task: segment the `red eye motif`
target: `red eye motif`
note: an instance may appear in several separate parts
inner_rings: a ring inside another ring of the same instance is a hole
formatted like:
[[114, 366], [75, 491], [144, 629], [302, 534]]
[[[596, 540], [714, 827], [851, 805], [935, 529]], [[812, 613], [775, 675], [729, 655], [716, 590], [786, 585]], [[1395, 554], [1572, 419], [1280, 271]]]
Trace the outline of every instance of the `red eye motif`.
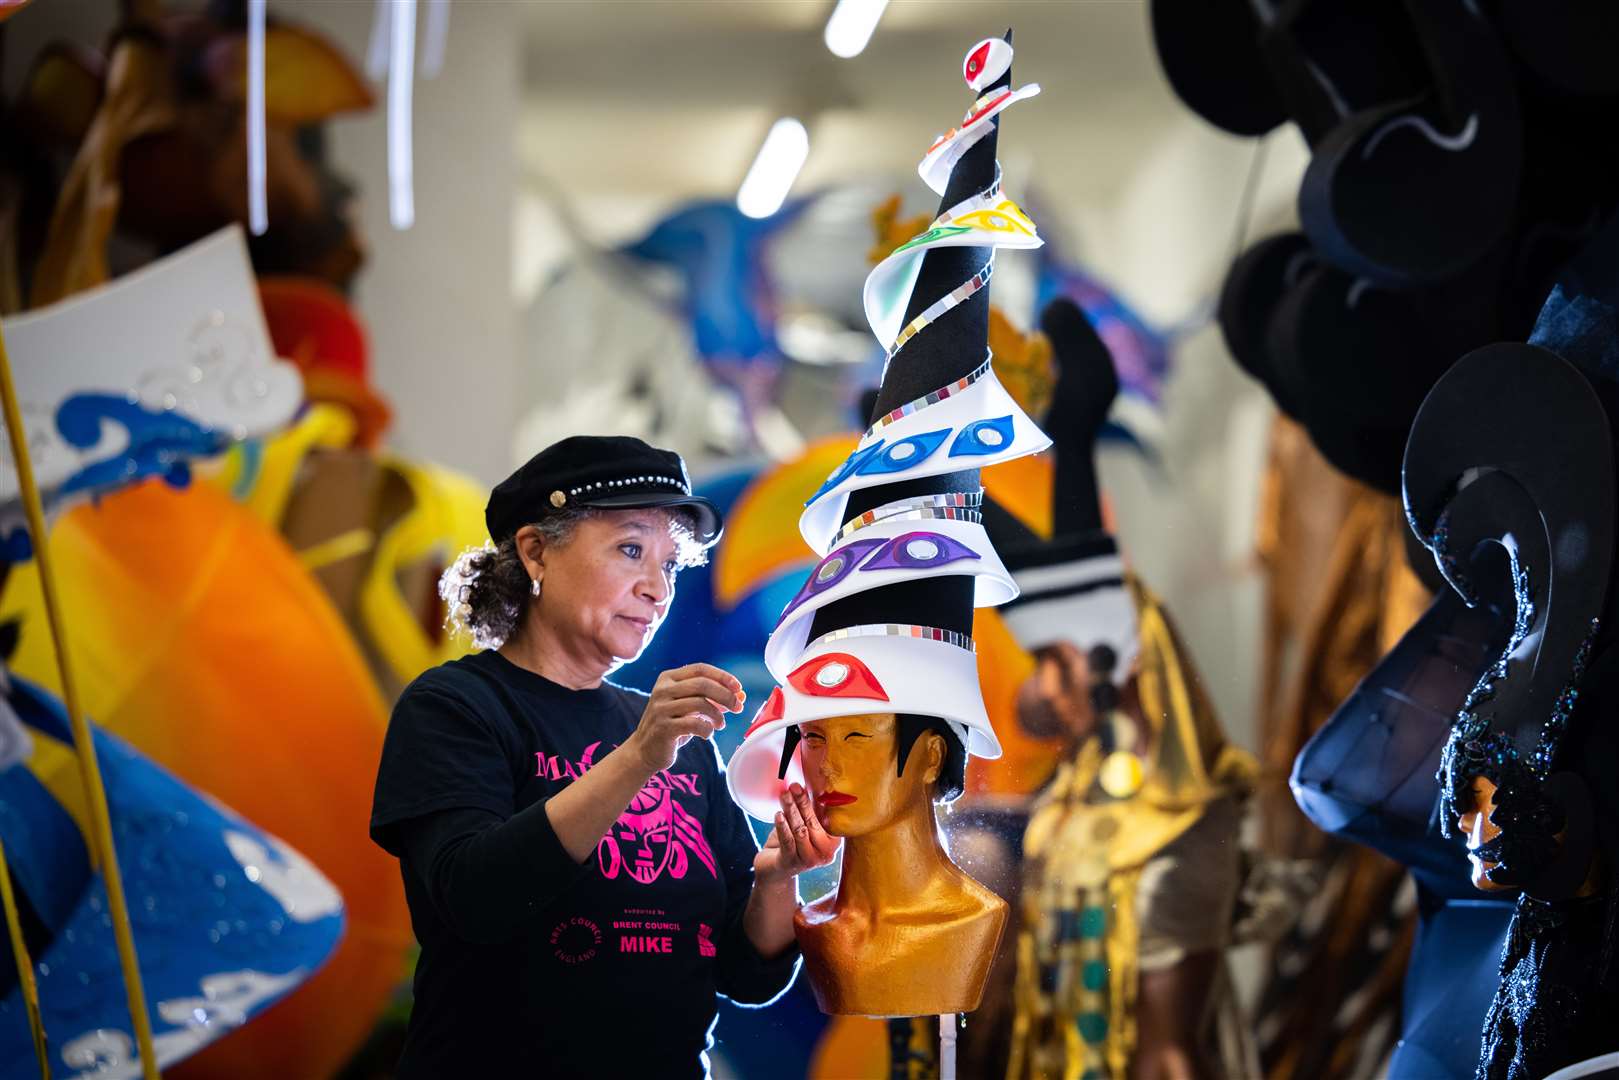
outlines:
[[965, 62], [964, 69], [964, 75], [968, 84], [972, 85], [975, 79], [983, 69], [991, 46], [989, 41], [985, 41], [970, 53]]
[[861, 698], [887, 702], [890, 698], [863, 662], [854, 656], [843, 653], [828, 653], [807, 662], [788, 675], [788, 683], [804, 695], [816, 697]]
[[1001, 39], [991, 38], [983, 41], [970, 50], [964, 62], [963, 71], [964, 79], [971, 89], [978, 90], [1000, 78], [1010, 66], [1012, 55], [1011, 46]]
[[775, 687], [756, 715], [755, 719], [746, 732], [744, 738], [763, 726], [783, 716], [785, 704], [781, 688]]

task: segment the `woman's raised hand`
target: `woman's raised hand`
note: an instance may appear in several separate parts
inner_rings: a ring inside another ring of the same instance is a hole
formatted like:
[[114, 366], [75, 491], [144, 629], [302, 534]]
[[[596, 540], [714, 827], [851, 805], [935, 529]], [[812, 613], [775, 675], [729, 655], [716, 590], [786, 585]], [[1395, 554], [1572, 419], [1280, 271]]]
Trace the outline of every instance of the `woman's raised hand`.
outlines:
[[756, 883], [765, 885], [790, 878], [802, 872], [829, 864], [837, 853], [842, 840], [827, 833], [820, 822], [814, 808], [813, 798], [801, 784], [794, 783], [781, 796], [782, 810], [776, 814], [774, 829], [754, 860]]
[[680, 748], [693, 736], [707, 738], [725, 726], [724, 713], [741, 711], [746, 697], [739, 680], [720, 668], [704, 663], [694, 663], [662, 672], [655, 683], [638, 727], [626, 742], [648, 768], [656, 772], [672, 767]]

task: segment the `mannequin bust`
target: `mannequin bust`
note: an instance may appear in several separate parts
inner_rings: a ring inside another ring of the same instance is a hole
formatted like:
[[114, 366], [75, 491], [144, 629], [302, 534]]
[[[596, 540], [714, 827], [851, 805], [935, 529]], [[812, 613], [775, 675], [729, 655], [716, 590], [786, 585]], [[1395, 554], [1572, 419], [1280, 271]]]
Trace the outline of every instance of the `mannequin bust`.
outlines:
[[[1480, 775], [1472, 778], [1473, 809], [1460, 814], [1457, 825], [1458, 831], [1466, 838], [1471, 882], [1475, 888], [1485, 892], [1501, 892], [1516, 888], [1514, 884], [1495, 879], [1498, 863], [1486, 857], [1495, 841], [1503, 835], [1503, 827], [1495, 821], [1497, 785], [1488, 777]], [[1581, 898], [1591, 896], [1598, 892], [1602, 882], [1602, 859], [1594, 853], [1583, 861], [1580, 885], [1573, 895]], [[1563, 829], [1552, 838], [1556, 849], [1551, 860], [1555, 863], [1567, 841], [1567, 832]]]
[[800, 750], [805, 776], [826, 832], [845, 838], [840, 881], [835, 891], [799, 909], [794, 926], [820, 1010], [833, 1015], [910, 1016], [972, 1011], [977, 1008], [1008, 917], [1008, 904], [954, 864], [941, 843], [934, 806], [950, 754], [961, 754], [936, 720], [921, 733], [900, 761], [901, 723], [893, 713], [830, 718], [803, 724]]

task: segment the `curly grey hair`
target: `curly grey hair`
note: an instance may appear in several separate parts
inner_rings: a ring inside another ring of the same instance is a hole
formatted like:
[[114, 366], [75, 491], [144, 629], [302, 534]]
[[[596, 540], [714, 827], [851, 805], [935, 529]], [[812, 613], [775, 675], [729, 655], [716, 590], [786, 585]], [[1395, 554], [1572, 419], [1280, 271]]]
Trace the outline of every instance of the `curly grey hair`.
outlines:
[[[453, 631], [468, 632], [477, 649], [497, 649], [516, 633], [535, 598], [532, 581], [518, 553], [514, 537], [507, 537], [498, 544], [490, 543], [466, 550], [440, 577], [439, 594], [447, 609], [446, 625]], [[531, 523], [547, 546], [562, 546], [569, 542], [580, 523], [603, 512], [588, 508], [569, 508]], [[677, 508], [667, 511], [671, 530], [677, 541], [677, 565], [682, 568], [706, 563], [706, 550], [695, 540], [693, 516]]]

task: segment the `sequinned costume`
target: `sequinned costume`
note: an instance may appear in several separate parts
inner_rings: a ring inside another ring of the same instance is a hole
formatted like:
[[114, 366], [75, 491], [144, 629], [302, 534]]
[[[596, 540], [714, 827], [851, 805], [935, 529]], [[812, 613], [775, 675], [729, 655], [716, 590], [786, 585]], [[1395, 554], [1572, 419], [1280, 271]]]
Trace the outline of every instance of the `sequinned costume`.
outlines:
[[[1156, 595], [1125, 569], [1113, 537], [1103, 529], [1092, 448], [1118, 386], [1109, 354], [1077, 307], [1058, 301], [1041, 319], [1060, 366], [1047, 423], [1055, 442], [1052, 539], [1042, 541], [1001, 508], [986, 505], [985, 518], [1022, 592], [1002, 611], [1021, 647], [1038, 654], [1066, 643], [1086, 657], [1093, 728], [1062, 763], [1033, 808], [1024, 839], [1024, 884], [1009, 1078], [1126, 1078], [1137, 1061], [1139, 996], [1143, 973], [1171, 970], [1193, 954], [1216, 952], [1228, 945], [1245, 870], [1238, 840], [1241, 808], [1258, 772], [1254, 758], [1228, 743], [1187, 655]], [[1197, 1048], [1184, 1048], [1232, 1077], [1252, 1075], [1258, 1069], [1221, 960], [1202, 1006]]]
[[[1302, 808], [1323, 827], [1393, 853], [1441, 894], [1459, 898], [1470, 860], [1475, 891], [1466, 909], [1453, 898], [1427, 906], [1408, 985], [1408, 1042], [1412, 1015], [1463, 1018], [1468, 995], [1494, 975], [1493, 993], [1474, 1043], [1477, 1080], [1536, 1080], [1563, 1067], [1619, 1048], [1619, 985], [1614, 968], [1616, 899], [1612, 880], [1619, 804], [1614, 778], [1619, 752], [1612, 726], [1619, 671], [1612, 633], [1615, 514], [1613, 403], [1619, 399], [1619, 284], [1613, 273], [1619, 230], [1611, 223], [1562, 274], [1528, 344], [1491, 345], [1459, 359], [1429, 394], [1411, 431], [1404, 462], [1404, 502], [1412, 531], [1429, 551], [1442, 586], [1432, 608], [1383, 660], [1300, 756], [1292, 782]], [[1468, 910], [1510, 907], [1512, 916], [1498, 957], [1462, 926]], [[1397, 1059], [1393, 1075], [1424, 1075]]]

